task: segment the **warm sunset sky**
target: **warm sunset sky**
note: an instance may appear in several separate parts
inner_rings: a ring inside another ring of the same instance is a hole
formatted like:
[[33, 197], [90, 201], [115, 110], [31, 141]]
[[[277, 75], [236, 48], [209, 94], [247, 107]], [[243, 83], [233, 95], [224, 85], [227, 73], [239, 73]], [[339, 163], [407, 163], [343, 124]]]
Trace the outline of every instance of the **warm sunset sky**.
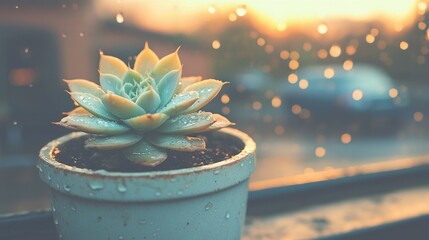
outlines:
[[106, 18], [110, 17], [114, 18], [115, 14], [123, 12], [124, 16], [124, 22], [131, 23], [152, 30], [164, 32], [192, 32], [203, 24], [221, 17], [232, 20], [244, 14], [253, 21], [261, 28], [282, 30], [297, 23], [310, 22], [321, 22], [341, 18], [354, 21], [369, 20], [381, 20], [393, 27], [399, 25], [406, 26], [413, 18], [419, 9], [424, 12], [428, 4], [428, 0], [164, 0], [160, 1], [138, 0], [97, 0], [96, 5], [99, 14]]

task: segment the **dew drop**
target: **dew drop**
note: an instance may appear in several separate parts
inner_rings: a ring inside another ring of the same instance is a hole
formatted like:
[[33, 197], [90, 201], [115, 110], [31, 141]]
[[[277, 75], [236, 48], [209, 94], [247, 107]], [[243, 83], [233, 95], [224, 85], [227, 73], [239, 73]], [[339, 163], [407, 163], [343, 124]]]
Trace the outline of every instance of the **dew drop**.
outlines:
[[55, 212], [56, 210], [56, 209], [53, 205], [52, 207], [52, 212]]
[[219, 173], [222, 172], [218, 169], [213, 172], [215, 175], [221, 174]]
[[54, 224], [57, 225], [59, 224], [57, 219], [54, 219]]
[[122, 236], [118, 236], [118, 238], [119, 240], [123, 240], [125, 238]]
[[207, 211], [209, 211], [213, 206], [214, 205], [210, 202], [206, 204], [205, 209]]
[[90, 189], [95, 190], [100, 190], [104, 188], [104, 186], [102, 182], [92, 181], [90, 182], [88, 182], [88, 187], [89, 185]]
[[67, 192], [68, 192], [72, 189], [71, 188], [69, 185], [65, 184], [64, 186], [63, 184], [63, 189]]
[[152, 236], [155, 237], [157, 236], [157, 233], [153, 233]]
[[155, 196], [160, 196], [161, 194], [158, 190], [155, 194]]
[[17, 121], [14, 121], [13, 124], [14, 126], [18, 125]]
[[49, 173], [47, 176], [48, 181], [51, 181], [52, 179], [51, 175]]
[[181, 196], [182, 194], [183, 196], [184, 191], [183, 190], [179, 190], [177, 193], [177, 195]]
[[140, 220], [139, 223], [143, 225], [146, 224], [146, 220]]
[[230, 213], [231, 212], [227, 211], [225, 217], [227, 219], [231, 218], [230, 217]]
[[119, 180], [118, 183], [117, 190], [122, 193], [126, 192], [127, 190], [127, 188], [125, 184], [124, 180]]
[[244, 166], [244, 162], [241, 162], [240, 165], [242, 168]]
[[76, 212], [76, 207], [72, 202], [70, 205], [71, 210], [74, 212]]
[[62, 234], [59, 234], [59, 238], [62, 239]]

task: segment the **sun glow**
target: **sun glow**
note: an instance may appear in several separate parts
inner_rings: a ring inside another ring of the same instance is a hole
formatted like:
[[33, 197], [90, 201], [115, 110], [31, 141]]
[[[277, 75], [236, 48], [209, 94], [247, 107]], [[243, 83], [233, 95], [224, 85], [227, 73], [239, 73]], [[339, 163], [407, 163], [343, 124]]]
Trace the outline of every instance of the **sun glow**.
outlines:
[[242, 0], [238, 2], [227, 0], [217, 0], [214, 5], [212, 0], [174, 0], [164, 1], [130, 0], [121, 2], [120, 6], [114, 1], [96, 0], [96, 8], [98, 14], [104, 18], [117, 14], [119, 9], [124, 12], [127, 21], [150, 30], [171, 33], [185, 32], [189, 33], [201, 28], [206, 23], [216, 19], [223, 18], [227, 21], [231, 13], [240, 18], [247, 18], [253, 22], [261, 32], [269, 32], [275, 34], [287, 33], [290, 26], [314, 23], [313, 33], [320, 35], [320, 31], [328, 36], [331, 28], [335, 29], [331, 20], [346, 19], [354, 21], [365, 21], [380, 20], [388, 26], [406, 26], [415, 12], [427, 8], [420, 0], [398, 0], [393, 4], [391, 0], [317, 0], [268, 0], [264, 1], [256, 0]]

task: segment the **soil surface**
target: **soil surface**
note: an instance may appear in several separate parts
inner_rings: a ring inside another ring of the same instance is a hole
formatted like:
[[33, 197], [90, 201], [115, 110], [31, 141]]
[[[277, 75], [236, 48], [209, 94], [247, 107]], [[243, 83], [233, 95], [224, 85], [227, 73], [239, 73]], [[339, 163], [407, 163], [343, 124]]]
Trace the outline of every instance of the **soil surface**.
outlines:
[[153, 167], [147, 167], [132, 162], [125, 158], [121, 152], [117, 150], [100, 150], [88, 149], [84, 147], [84, 142], [87, 136], [71, 140], [60, 145], [53, 152], [53, 156], [56, 161], [72, 166], [94, 170], [104, 170], [112, 172], [145, 172], [181, 169], [206, 165], [222, 161], [240, 153], [245, 146], [238, 139], [209, 133], [204, 135], [206, 142], [206, 150], [201, 151], [189, 152], [167, 151], [168, 157], [164, 162], [157, 166]]

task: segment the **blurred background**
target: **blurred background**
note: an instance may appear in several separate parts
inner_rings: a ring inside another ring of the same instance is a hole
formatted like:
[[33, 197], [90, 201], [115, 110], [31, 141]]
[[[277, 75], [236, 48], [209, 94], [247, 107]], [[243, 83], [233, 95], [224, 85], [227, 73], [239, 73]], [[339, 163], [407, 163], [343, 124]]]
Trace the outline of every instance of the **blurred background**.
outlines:
[[285, 177], [300, 176], [326, 171], [413, 157], [426, 156], [429, 152], [429, 0], [370, 1], [356, 0], [264, 0], [200, 0], [168, 0], [162, 1], [132, 0], [1, 0], [0, 8], [0, 214], [45, 208], [49, 206], [49, 194], [38, 178], [35, 166], [39, 149], [50, 140], [69, 132], [51, 123], [63, 118], [61, 113], [73, 108], [62, 79], [86, 79], [98, 82], [98, 68], [99, 52], [117, 56], [132, 65], [135, 57], [147, 41], [152, 49], [161, 57], [181, 47], [179, 52], [184, 68], [183, 76], [199, 75], [230, 82], [206, 110], [222, 113], [255, 139], [258, 145], [258, 167], [251, 181], [256, 182]]

